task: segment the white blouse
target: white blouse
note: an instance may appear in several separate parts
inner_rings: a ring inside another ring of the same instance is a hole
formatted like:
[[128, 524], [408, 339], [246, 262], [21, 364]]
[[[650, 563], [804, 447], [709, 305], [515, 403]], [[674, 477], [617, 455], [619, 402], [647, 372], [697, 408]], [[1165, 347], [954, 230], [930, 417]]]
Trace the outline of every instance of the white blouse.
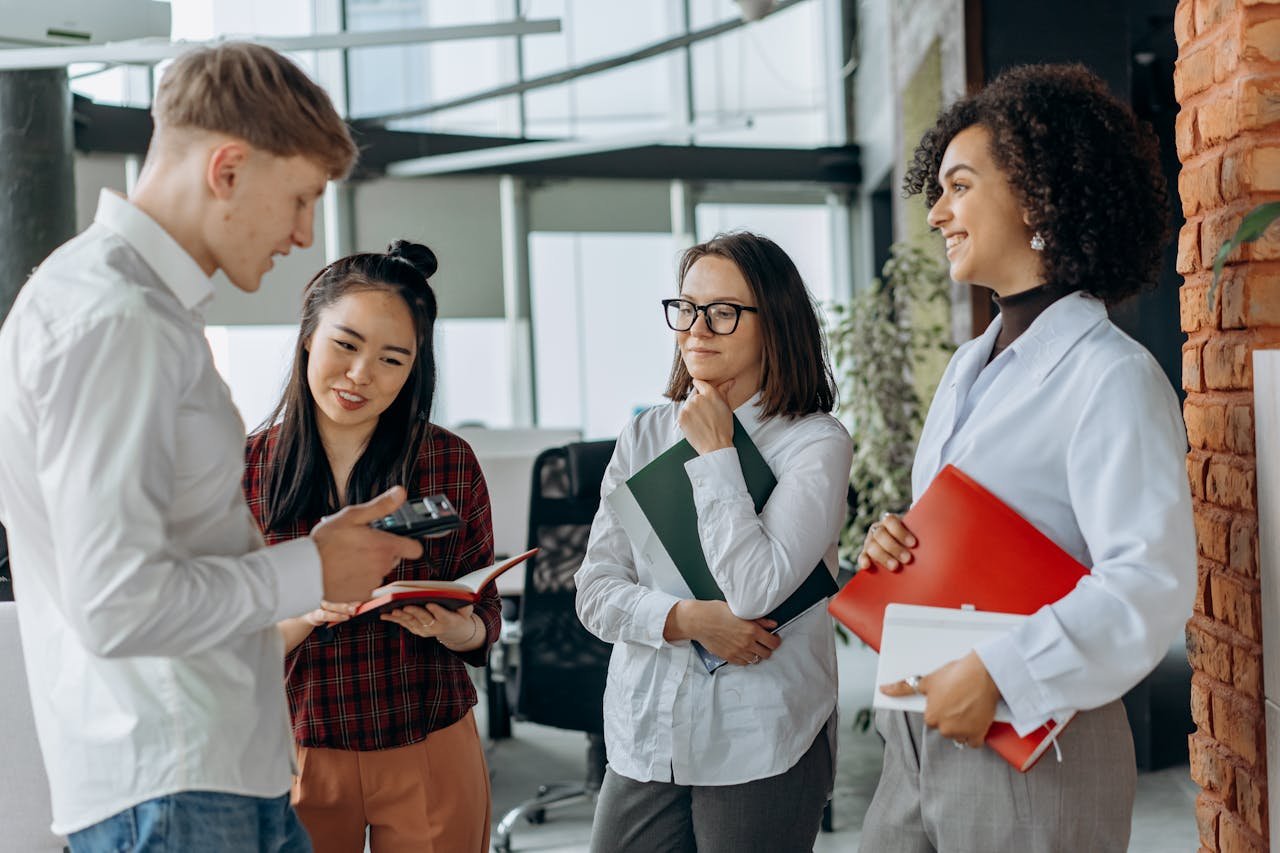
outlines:
[[[833, 627], [823, 607], [814, 608], [781, 631], [782, 646], [767, 660], [752, 666], [724, 666], [710, 676], [689, 642], [667, 642], [662, 637], [668, 614], [679, 599], [656, 588], [652, 568], [632, 544], [608, 502], [603, 500], [593, 525], [585, 560], [576, 575], [578, 615], [591, 632], [614, 645], [604, 700], [604, 728], [609, 763], [614, 772], [637, 781], [660, 781], [691, 785], [729, 785], [773, 776], [792, 768], [825, 727], [833, 738], [837, 683]], [[852, 446], [845, 428], [829, 414], [761, 420], [757, 396], [735, 412], [779, 481], [759, 516], [747, 491], [735, 449], [727, 448], [694, 458], [685, 465], [692, 483], [702, 545], [710, 568], [732, 611], [741, 618], [759, 618], [785, 600], [811, 572], [821, 557], [834, 572], [838, 536], [843, 520]], [[641, 413], [624, 430], [603, 479], [603, 496], [683, 437], [677, 423], [679, 404], [669, 403]]]
[[998, 316], [983, 335], [959, 348], [941, 380], [922, 433], [913, 468], [913, 492], [918, 497], [945, 463], [954, 464], [1003, 500], [1092, 571], [1069, 595], [1042, 609], [1011, 633], [979, 645], [977, 651], [1023, 731], [1064, 710], [1095, 708], [1119, 698], [1155, 667], [1189, 618], [1197, 573], [1191, 501], [1185, 465], [1186, 437], [1175, 394], [1151, 354], [1109, 322], [1102, 302], [1075, 292], [1050, 305], [1002, 354], [986, 364], [1002, 322]]

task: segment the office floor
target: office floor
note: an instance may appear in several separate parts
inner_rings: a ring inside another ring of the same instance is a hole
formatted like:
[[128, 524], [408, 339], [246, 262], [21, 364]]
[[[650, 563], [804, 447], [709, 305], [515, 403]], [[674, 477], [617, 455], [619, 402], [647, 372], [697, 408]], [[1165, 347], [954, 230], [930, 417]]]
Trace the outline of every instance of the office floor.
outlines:
[[[876, 658], [866, 648], [840, 647], [841, 704], [842, 726], [834, 806], [835, 832], [820, 834], [814, 849], [817, 853], [856, 851], [863, 815], [873, 793], [880, 769], [881, 744], [874, 732], [855, 732], [851, 724], [857, 709], [869, 705]], [[493, 743], [489, 755], [493, 777], [494, 823], [509, 809], [535, 793], [538, 785], [549, 781], [577, 781], [585, 768], [585, 738], [581, 734], [516, 722], [512, 739]], [[1190, 780], [1186, 765], [1139, 775], [1130, 853], [1168, 853], [1195, 850], [1199, 846], [1194, 815], [1195, 786]], [[515, 853], [584, 853], [590, 836], [591, 806], [581, 803], [547, 815], [547, 822], [536, 826], [520, 820], [510, 836]]]

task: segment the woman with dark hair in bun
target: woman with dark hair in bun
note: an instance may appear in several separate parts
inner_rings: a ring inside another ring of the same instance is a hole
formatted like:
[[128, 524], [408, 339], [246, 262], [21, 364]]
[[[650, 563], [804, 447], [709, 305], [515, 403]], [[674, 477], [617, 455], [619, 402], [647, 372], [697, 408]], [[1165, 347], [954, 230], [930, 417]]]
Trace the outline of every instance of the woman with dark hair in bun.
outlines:
[[[293, 365], [281, 400], [262, 428], [248, 439], [244, 486], [249, 505], [270, 544], [304, 536], [322, 517], [402, 483], [412, 497], [444, 493], [455, 506], [464, 524], [456, 533], [426, 541], [422, 559], [402, 562], [387, 580], [451, 579], [493, 563], [493, 540], [487, 488], [472, 450], [463, 440], [428, 420], [437, 377], [431, 343], [438, 306], [428, 281], [438, 263], [427, 247], [399, 240], [384, 253], [360, 253], [340, 259], [321, 270], [306, 287]], [[292, 802], [318, 853], [361, 853], [368, 838], [372, 851], [415, 850], [487, 851], [491, 802], [488, 774], [472, 710], [477, 695], [463, 664], [482, 665], [500, 627], [498, 595], [491, 587], [474, 608], [404, 607], [380, 618], [347, 622], [357, 603], [328, 602], [305, 616], [279, 623], [286, 650], [285, 678], [298, 754]]]
[[[1197, 575], [1191, 504], [1185, 466], [1186, 440], [1176, 395], [1151, 354], [1109, 322], [1106, 308], [1155, 280], [1168, 232], [1169, 205], [1154, 135], [1090, 72], [1079, 64], [1016, 67], [945, 111], [921, 142], [905, 177], [905, 190], [926, 195], [929, 223], [943, 237], [953, 280], [987, 287], [1001, 310], [984, 334], [958, 348], [939, 384], [914, 457], [913, 490], [918, 497], [944, 465], [955, 464], [1092, 571], [1070, 593], [949, 665], [882, 688], [891, 695], [925, 694], [924, 714], [877, 711], [876, 724], [886, 743], [883, 774], [864, 823], [861, 849], [877, 853], [949, 851], [1126, 851], [1137, 779], [1134, 749], [1121, 697], [1158, 665], [1189, 619]], [[1001, 700], [1023, 734], [1072, 711], [1080, 711], [1058, 738], [1057, 749], [1023, 775], [982, 743]], [[869, 530], [859, 562], [910, 575], [918, 535], [890, 514]], [[1039, 567], [1030, 559], [1022, 570], [1031, 585]]]

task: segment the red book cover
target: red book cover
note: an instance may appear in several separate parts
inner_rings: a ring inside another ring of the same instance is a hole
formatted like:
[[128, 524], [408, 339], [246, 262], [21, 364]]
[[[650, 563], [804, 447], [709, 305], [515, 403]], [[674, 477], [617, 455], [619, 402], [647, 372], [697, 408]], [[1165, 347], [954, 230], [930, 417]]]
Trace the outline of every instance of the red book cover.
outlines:
[[[957, 468], [947, 464], [902, 519], [919, 543], [912, 551], [912, 560], [896, 573], [875, 565], [857, 573], [828, 604], [830, 613], [879, 653], [885, 606], [891, 602], [953, 608], [970, 606], [983, 611], [1030, 614], [1068, 594], [1089, 570], [985, 488]], [[1006, 723], [994, 723], [986, 738], [989, 745], [1024, 773], [1043, 754], [1050, 732], [1065, 725], [1067, 721], [1052, 722], [1023, 739]]]
[[435, 580], [422, 580], [398, 581], [375, 589], [371, 598], [360, 605], [352, 618], [368, 615], [408, 605], [422, 605], [426, 603], [435, 603], [453, 610], [478, 602], [482, 591], [500, 575], [534, 555], [539, 550], [535, 548], [499, 563], [476, 570], [451, 581]]

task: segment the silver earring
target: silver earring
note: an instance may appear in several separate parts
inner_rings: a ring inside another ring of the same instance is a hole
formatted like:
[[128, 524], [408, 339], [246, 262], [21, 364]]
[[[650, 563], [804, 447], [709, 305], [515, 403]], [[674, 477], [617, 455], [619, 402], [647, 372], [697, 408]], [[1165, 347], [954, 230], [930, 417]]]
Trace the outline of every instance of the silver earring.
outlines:
[[1045, 240], [1037, 230], [1030, 240], [1030, 246], [1032, 250], [1039, 252], [1044, 250], [1046, 245]]

